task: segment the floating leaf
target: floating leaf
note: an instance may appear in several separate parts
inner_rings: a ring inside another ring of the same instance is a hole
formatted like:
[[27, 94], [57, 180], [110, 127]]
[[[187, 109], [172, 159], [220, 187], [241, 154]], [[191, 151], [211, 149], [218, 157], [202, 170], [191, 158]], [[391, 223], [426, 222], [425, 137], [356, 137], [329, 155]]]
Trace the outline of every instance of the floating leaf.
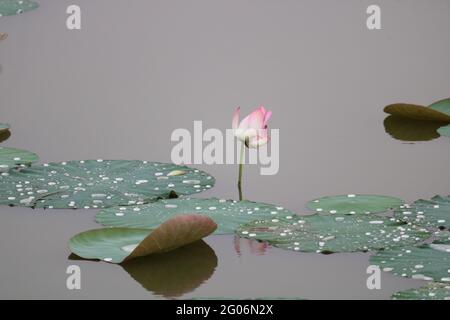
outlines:
[[10, 129], [10, 126], [8, 124], [0, 123], [0, 132], [6, 131]]
[[[8, 36], [8, 34], [4, 32], [0, 32], [0, 41], [1, 41], [5, 40]], [[1, 129], [1, 125], [3, 124], [0, 124], [0, 131]]]
[[125, 271], [129, 273], [131, 277], [142, 285], [146, 290], [150, 291], [154, 294], [163, 296], [169, 298], [179, 297], [196, 289], [213, 275], [218, 263], [217, 257], [213, 249], [202, 240], [196, 242], [166, 253], [157, 254], [127, 261], [121, 264]]
[[122, 227], [145, 228], [151, 229], [157, 227], [162, 222], [175, 215], [188, 213], [192, 213], [205, 215], [211, 218], [219, 225], [216, 234], [227, 234], [234, 233], [237, 227], [244, 223], [254, 220], [280, 216], [293, 216], [293, 213], [283, 208], [268, 204], [248, 201], [239, 201], [215, 199], [187, 199], [173, 199], [160, 201], [143, 205], [118, 207], [102, 210], [96, 217], [96, 221], [101, 224], [107, 226]]
[[[201, 192], [210, 188], [214, 185], [214, 179], [204, 172], [186, 167], [169, 164], [141, 161], [113, 160], [88, 160], [84, 161], [73, 161], [35, 166], [16, 172], [11, 172], [6, 176], [0, 177], [0, 204], [15, 205], [43, 208], [103, 208], [118, 205], [129, 205], [154, 201], [158, 199]], [[181, 176], [166, 176], [170, 171], [182, 169], [187, 173]]]
[[390, 114], [408, 118], [420, 120], [433, 121], [439, 122], [450, 123], [450, 112], [444, 112], [440, 111], [445, 109], [441, 108], [436, 109], [419, 105], [400, 103], [387, 105], [384, 109], [385, 112]]
[[290, 219], [278, 219], [255, 221], [240, 227], [237, 231], [238, 236], [266, 241], [275, 246], [282, 248], [296, 251], [325, 253], [342, 252], [351, 252], [386, 249], [392, 247], [414, 244], [429, 237], [429, 233], [412, 226], [398, 222], [392, 219], [362, 215], [342, 216], [316, 214], [311, 216], [297, 217]]
[[213, 232], [218, 227], [210, 218], [198, 215], [179, 215], [168, 220], [152, 231], [145, 229], [121, 228], [109, 228], [90, 230], [79, 234], [73, 237], [69, 242], [69, 247], [74, 254], [85, 259], [97, 259], [113, 263], [121, 263], [128, 260], [153, 254], [167, 252], [199, 240]]
[[429, 141], [440, 137], [439, 133], [437, 132], [440, 127], [442, 127], [442, 122], [438, 122], [418, 120], [397, 116], [391, 115], [384, 120], [384, 124], [385, 130], [390, 136], [398, 140], [405, 141]]
[[35, 154], [28, 151], [17, 149], [12, 148], [0, 147], [0, 172], [5, 172], [22, 165], [27, 166], [38, 160], [38, 156]]
[[5, 131], [0, 131], [0, 142], [6, 141], [10, 137], [11, 133], [9, 130], [3, 130]]
[[307, 299], [296, 297], [261, 297], [247, 298], [227, 297], [195, 297], [190, 299], [191, 300], [256, 300], [254, 301], [263, 300], [305, 300]]
[[450, 231], [446, 231], [438, 230], [440, 231], [436, 231], [433, 236], [439, 241], [444, 242], [446, 242], [450, 243]]
[[435, 102], [428, 107], [438, 111], [448, 115], [450, 115], [450, 98], [446, 99], [445, 99]]
[[441, 127], [436, 131], [442, 136], [449, 137], [450, 137], [450, 125], [445, 126]]
[[35, 9], [39, 6], [36, 2], [28, 0], [0, 0], [0, 17], [5, 16], [20, 14], [24, 12], [29, 11]]
[[403, 204], [403, 200], [394, 197], [374, 195], [360, 195], [350, 194], [348, 195], [330, 196], [324, 197], [310, 201], [307, 205], [308, 208], [319, 213], [344, 214], [366, 214], [384, 212], [390, 209], [398, 207]]
[[450, 228], [450, 202], [444, 201], [442, 197], [434, 197], [433, 200], [419, 200], [408, 206], [404, 206], [394, 211], [394, 215], [396, 218], [406, 222], [410, 222], [419, 226], [431, 228]]
[[437, 282], [433, 282], [421, 287], [416, 289], [412, 289], [404, 291], [396, 292], [392, 297], [393, 300], [450, 300], [450, 284], [439, 283]]
[[400, 247], [380, 252], [370, 258], [371, 263], [379, 266], [384, 272], [391, 272], [396, 275], [418, 279], [441, 282], [450, 282], [450, 243], [434, 242], [434, 243], [417, 247]]

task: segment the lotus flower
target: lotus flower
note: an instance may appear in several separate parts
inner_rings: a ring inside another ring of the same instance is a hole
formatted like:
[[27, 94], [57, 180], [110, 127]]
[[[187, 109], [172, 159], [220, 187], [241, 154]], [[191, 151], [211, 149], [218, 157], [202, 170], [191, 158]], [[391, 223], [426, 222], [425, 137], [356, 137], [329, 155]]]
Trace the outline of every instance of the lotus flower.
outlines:
[[267, 124], [272, 115], [272, 111], [268, 111], [262, 106], [261, 106], [248, 115], [240, 123], [239, 120], [240, 107], [237, 107], [233, 115], [232, 123], [232, 127], [234, 131], [234, 135], [240, 140], [244, 142], [241, 147], [238, 182], [239, 199], [243, 201], [242, 188], [242, 177], [244, 162], [244, 155], [245, 145], [249, 148], [257, 148], [268, 143], [269, 139], [268, 133]]
[[232, 126], [235, 136], [240, 140], [244, 142], [247, 147], [252, 148], [256, 148], [263, 145], [267, 144], [269, 140], [268, 132], [267, 128], [267, 124], [272, 115], [272, 111], [268, 111], [262, 106], [255, 110], [247, 116], [239, 123], [239, 119], [240, 107], [236, 109], [233, 115]]

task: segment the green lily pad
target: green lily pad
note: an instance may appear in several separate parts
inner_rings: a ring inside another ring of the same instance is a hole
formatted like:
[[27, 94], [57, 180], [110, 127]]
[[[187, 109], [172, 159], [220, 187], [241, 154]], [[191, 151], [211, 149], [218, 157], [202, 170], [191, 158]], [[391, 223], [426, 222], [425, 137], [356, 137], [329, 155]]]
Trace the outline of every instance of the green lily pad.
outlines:
[[0, 17], [5, 16], [20, 14], [24, 12], [32, 10], [38, 8], [38, 3], [33, 1], [27, 0], [0, 0]]
[[205, 216], [195, 215], [179, 215], [168, 220], [152, 231], [145, 229], [121, 228], [107, 228], [90, 230], [79, 234], [70, 239], [69, 244], [72, 253], [84, 259], [96, 259], [114, 263], [119, 263], [140, 257], [160, 253], [167, 252], [194, 242], [200, 240], [213, 232], [218, 227], [211, 219]]
[[[214, 185], [214, 178], [204, 172], [183, 166], [161, 163], [142, 161], [112, 160], [87, 160], [85, 161], [72, 161], [39, 165], [16, 172], [11, 172], [6, 176], [0, 177], [0, 204], [45, 208], [103, 208], [118, 205], [130, 205], [154, 201], [159, 199], [195, 193], [207, 190]], [[174, 171], [179, 173], [174, 175]]]
[[431, 281], [442, 282], [450, 282], [450, 242], [433, 242], [435, 243], [414, 247], [400, 247], [380, 252], [370, 258], [371, 263], [380, 267], [383, 271], [390, 272], [396, 275]]
[[6, 172], [10, 170], [19, 166], [26, 166], [30, 165], [38, 160], [38, 156], [35, 154], [28, 151], [12, 148], [0, 147], [0, 172]]
[[121, 265], [127, 273], [147, 290], [154, 294], [169, 298], [176, 298], [193, 291], [209, 279], [213, 274], [218, 264], [218, 259], [213, 249], [203, 241], [201, 240], [196, 242], [174, 250], [169, 252], [147, 256], [123, 262]]
[[10, 129], [10, 126], [8, 124], [0, 123], [0, 133], [4, 131], [6, 131]]
[[413, 119], [431, 121], [447, 123], [450, 123], [450, 112], [445, 112], [446, 109], [440, 106], [438, 108], [434, 107], [428, 107], [419, 105], [399, 103], [389, 105], [384, 108], [384, 112], [390, 114]]
[[118, 207], [106, 209], [99, 212], [96, 217], [96, 221], [101, 224], [107, 226], [122, 227], [145, 228], [151, 229], [156, 227], [162, 222], [175, 215], [189, 213], [205, 215], [211, 218], [219, 225], [216, 234], [232, 234], [241, 224], [249, 222], [253, 220], [282, 216], [293, 216], [293, 213], [283, 208], [268, 204], [248, 201], [239, 201], [216, 199], [199, 199], [181, 198], [175, 199], [163, 200], [143, 205]]
[[445, 242], [449, 242], [450, 244], [450, 231], [444, 230], [445, 231], [438, 230], [440, 231], [436, 231], [433, 235], [437, 240], [438, 241]]
[[441, 127], [436, 131], [442, 136], [449, 137], [450, 137], [450, 125], [445, 126]]
[[416, 227], [401, 223], [392, 218], [377, 217], [362, 215], [341, 216], [331, 215], [315, 215], [286, 219], [278, 219], [254, 221], [239, 228], [236, 233], [242, 237], [266, 241], [275, 246], [285, 249], [304, 252], [330, 253], [339, 252], [353, 252], [385, 249], [398, 246], [412, 245], [429, 237], [429, 233]]
[[431, 200], [419, 200], [410, 205], [406, 205], [394, 211], [394, 215], [397, 219], [423, 227], [432, 228], [439, 228], [441, 229], [450, 228], [450, 202], [440, 201], [441, 197], [436, 197]]
[[360, 195], [351, 194], [347, 195], [331, 196], [324, 197], [310, 201], [307, 205], [308, 208], [317, 212], [317, 213], [336, 214], [366, 214], [384, 212], [390, 209], [398, 207], [404, 203], [401, 199], [387, 196], [371, 195]]
[[438, 111], [448, 115], [450, 115], [450, 98], [446, 99], [445, 99], [435, 102], [428, 107]]
[[403, 117], [399, 116], [390, 115], [384, 120], [384, 124], [385, 130], [391, 137], [398, 140], [411, 142], [418, 141], [428, 141], [441, 137], [437, 130], [442, 126], [442, 122], [438, 122], [418, 120]]
[[404, 291], [396, 292], [391, 298], [394, 300], [450, 300], [450, 284], [439, 283], [437, 282], [432, 282], [425, 286], [416, 289], [412, 289]]

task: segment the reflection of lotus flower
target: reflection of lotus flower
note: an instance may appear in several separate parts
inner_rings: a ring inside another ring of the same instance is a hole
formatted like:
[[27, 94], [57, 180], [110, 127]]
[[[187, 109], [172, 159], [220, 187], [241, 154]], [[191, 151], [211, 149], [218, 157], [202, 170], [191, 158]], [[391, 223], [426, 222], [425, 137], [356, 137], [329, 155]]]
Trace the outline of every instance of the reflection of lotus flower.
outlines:
[[248, 250], [249, 250], [250, 254], [259, 255], [264, 255], [269, 246], [267, 242], [261, 242], [253, 239], [249, 239], [241, 238], [237, 236], [235, 236], [234, 241], [234, 248], [239, 257], [240, 256], [242, 255], [242, 249], [244, 248]]
[[261, 106], [255, 110], [246, 117], [239, 123], [239, 118], [240, 106], [236, 109], [233, 115], [232, 126], [235, 136], [240, 140], [246, 143], [246, 147], [255, 148], [267, 144], [269, 139], [267, 131], [267, 124], [272, 114], [272, 111], [266, 111], [264, 107]]

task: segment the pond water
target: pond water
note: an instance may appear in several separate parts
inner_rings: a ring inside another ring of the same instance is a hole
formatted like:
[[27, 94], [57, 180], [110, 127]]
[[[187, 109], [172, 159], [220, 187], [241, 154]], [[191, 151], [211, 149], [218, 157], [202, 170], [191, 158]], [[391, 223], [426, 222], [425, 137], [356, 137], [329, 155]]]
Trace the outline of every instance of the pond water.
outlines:
[[[281, 205], [300, 214], [307, 214], [306, 201], [325, 195], [359, 193], [391, 195], [408, 201], [450, 194], [448, 167], [450, 156], [450, 139], [438, 136], [429, 128], [418, 133], [413, 126], [385, 119], [384, 106], [396, 102], [408, 102], [425, 105], [450, 96], [450, 44], [448, 40], [450, 1], [438, 0], [428, 3], [419, 0], [377, 1], [382, 9], [382, 30], [368, 31], [365, 25], [367, 1], [250, 1], [164, 0], [156, 1], [78, 0], [82, 13], [82, 30], [70, 31], [65, 28], [66, 9], [73, 1], [41, 0], [37, 10], [15, 17], [0, 17], [0, 32], [8, 32], [8, 38], [0, 42], [0, 121], [12, 124], [11, 136], [1, 145], [25, 149], [38, 153], [42, 162], [89, 159], [136, 159], [170, 162], [172, 131], [178, 128], [192, 129], [194, 120], [202, 120], [205, 128], [229, 128], [234, 107], [239, 104], [245, 112], [261, 104], [274, 111], [270, 127], [280, 129], [280, 169], [277, 175], [260, 176], [258, 166], [247, 166], [244, 171], [244, 194], [247, 199]], [[296, 297], [310, 299], [387, 299], [395, 291], [422, 286], [424, 282], [382, 273], [381, 290], [368, 290], [366, 284], [369, 253], [321, 255], [290, 252], [231, 236], [209, 236], [205, 241], [172, 254], [140, 260], [124, 266], [70, 259], [67, 241], [76, 233], [100, 226], [94, 222], [95, 210], [40, 210], [0, 207], [0, 298], [129, 298], [142, 299], [212, 297]], [[197, 165], [216, 177], [216, 186], [199, 197], [237, 198], [237, 165]], [[82, 290], [67, 290], [65, 269], [72, 264], [80, 265]]]

